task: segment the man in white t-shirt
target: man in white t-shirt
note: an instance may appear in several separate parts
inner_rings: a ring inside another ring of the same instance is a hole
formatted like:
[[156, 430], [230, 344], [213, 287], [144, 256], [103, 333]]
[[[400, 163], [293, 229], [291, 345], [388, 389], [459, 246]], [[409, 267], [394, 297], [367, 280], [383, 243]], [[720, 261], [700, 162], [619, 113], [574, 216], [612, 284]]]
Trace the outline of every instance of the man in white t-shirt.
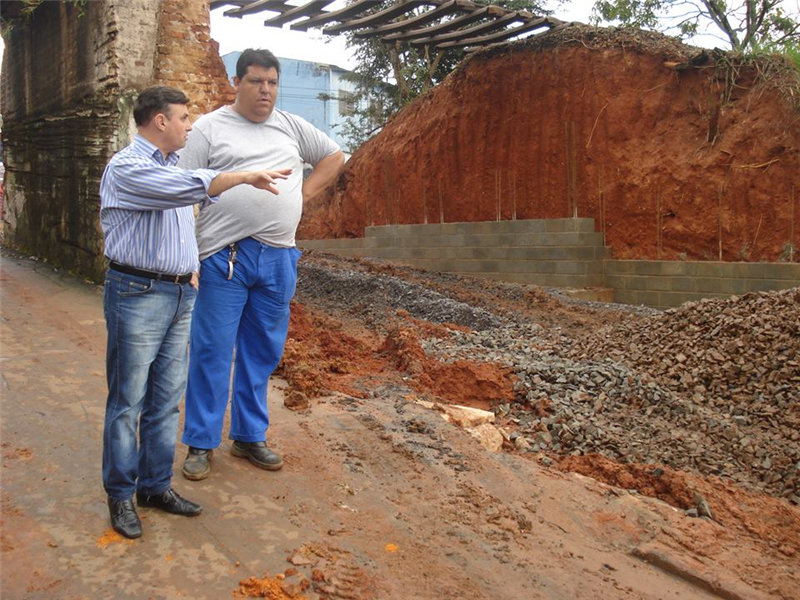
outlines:
[[[283, 460], [265, 444], [268, 425], [267, 388], [269, 377], [281, 358], [288, 330], [290, 301], [294, 294], [300, 253], [295, 246], [295, 233], [301, 217], [303, 202], [323, 190], [336, 176], [344, 161], [343, 153], [331, 139], [302, 118], [276, 109], [280, 70], [278, 59], [268, 50], [247, 50], [239, 58], [234, 82], [237, 92], [235, 103], [201, 117], [194, 126], [179, 165], [190, 169], [202, 168], [243, 171], [268, 168], [292, 169], [292, 176], [276, 184], [281, 194], [264, 198], [268, 192], [242, 187], [223, 193], [217, 203], [202, 205], [197, 223], [197, 237], [201, 263], [199, 289], [191, 330], [190, 361], [183, 442], [190, 447], [182, 472], [190, 480], [202, 480], [209, 476], [212, 451], [220, 445], [231, 380], [231, 362], [235, 348], [230, 437], [233, 441], [231, 453], [267, 470], [280, 470]], [[311, 174], [303, 181], [303, 163], [314, 165]]]

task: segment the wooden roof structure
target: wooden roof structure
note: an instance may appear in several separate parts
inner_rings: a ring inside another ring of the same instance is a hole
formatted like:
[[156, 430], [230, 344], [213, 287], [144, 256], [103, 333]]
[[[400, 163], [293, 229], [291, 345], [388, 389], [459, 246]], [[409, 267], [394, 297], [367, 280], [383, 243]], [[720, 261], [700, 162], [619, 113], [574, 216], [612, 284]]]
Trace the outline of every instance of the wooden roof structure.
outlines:
[[[472, 49], [504, 41], [524, 33], [537, 30], [548, 31], [565, 23], [551, 16], [539, 16], [527, 11], [510, 11], [498, 6], [477, 4], [469, 0], [410, 0], [398, 1], [383, 10], [373, 12], [382, 2], [378, 0], [355, 0], [339, 10], [331, 11], [322, 10], [334, 0], [313, 0], [294, 6], [284, 0], [211, 0], [211, 9], [226, 6], [235, 6], [225, 11], [224, 16], [236, 17], [263, 12], [278, 13], [265, 20], [264, 25], [278, 27], [289, 23], [292, 30], [305, 31], [316, 27], [328, 36], [350, 31], [357, 37], [376, 37], [387, 43], [402, 41], [414, 46], [427, 46], [440, 51], [456, 48]], [[428, 8], [419, 14], [415, 9]]]

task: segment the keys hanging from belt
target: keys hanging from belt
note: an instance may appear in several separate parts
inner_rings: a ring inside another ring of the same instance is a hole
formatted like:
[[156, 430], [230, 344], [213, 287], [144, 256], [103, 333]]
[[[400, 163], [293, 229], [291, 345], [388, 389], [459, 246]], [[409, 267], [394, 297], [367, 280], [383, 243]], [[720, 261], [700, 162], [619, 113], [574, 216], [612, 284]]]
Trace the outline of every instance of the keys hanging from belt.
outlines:
[[233, 276], [234, 272], [234, 266], [237, 261], [237, 245], [234, 243], [229, 246], [228, 265], [228, 273], [227, 280], [231, 280]]

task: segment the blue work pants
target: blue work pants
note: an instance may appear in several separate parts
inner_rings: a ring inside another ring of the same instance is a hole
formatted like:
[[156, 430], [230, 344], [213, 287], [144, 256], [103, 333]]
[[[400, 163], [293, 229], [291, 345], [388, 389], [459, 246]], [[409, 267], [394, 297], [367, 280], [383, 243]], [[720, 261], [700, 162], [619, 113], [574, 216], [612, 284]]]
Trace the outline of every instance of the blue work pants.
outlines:
[[246, 237], [237, 243], [237, 257], [232, 279], [228, 280], [228, 247], [201, 261], [200, 287], [191, 330], [190, 359], [183, 443], [195, 448], [212, 449], [220, 446], [231, 381], [231, 364], [235, 350], [236, 356], [233, 368], [230, 439], [245, 442], [264, 441], [269, 423], [267, 404], [268, 379], [280, 361], [288, 332], [290, 302], [295, 292], [298, 260], [301, 254], [296, 248], [275, 248]]

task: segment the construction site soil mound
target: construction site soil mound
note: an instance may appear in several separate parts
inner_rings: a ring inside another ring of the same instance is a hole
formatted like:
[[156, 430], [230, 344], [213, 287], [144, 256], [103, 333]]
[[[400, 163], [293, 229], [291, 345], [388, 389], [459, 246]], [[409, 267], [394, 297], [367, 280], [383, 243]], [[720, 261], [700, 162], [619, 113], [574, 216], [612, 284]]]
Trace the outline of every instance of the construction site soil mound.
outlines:
[[618, 259], [757, 261], [793, 261], [800, 234], [800, 199], [794, 184], [800, 165], [800, 122], [796, 105], [798, 73], [778, 57], [745, 63], [723, 53], [702, 51], [653, 32], [591, 28], [576, 25], [475, 54], [442, 83], [399, 113], [383, 130], [355, 153], [327, 194], [307, 204], [299, 239], [362, 237], [368, 225], [591, 217]]
[[[290, 384], [289, 396], [307, 380], [292, 374], [317, 368], [315, 383], [302, 391], [306, 410], [314, 413], [318, 389], [346, 400], [351, 393], [366, 403], [391, 404], [402, 415], [417, 399], [490, 409], [503, 439], [503, 449], [552, 469], [586, 476], [608, 485], [611, 495], [656, 498], [684, 514], [685, 523], [665, 533], [670, 551], [703, 558], [728, 565], [747, 582], [763, 582], [764, 571], [796, 570], [800, 543], [800, 454], [793, 413], [800, 402], [795, 360], [799, 291], [792, 290], [690, 304], [667, 312], [609, 304], [576, 301], [541, 288], [418, 270], [369, 259], [348, 259], [308, 251], [300, 264], [297, 296], [283, 368]], [[638, 527], [610, 514], [596, 513], [597, 528]], [[752, 382], [728, 373], [743, 361], [754, 361]], [[406, 430], [432, 436], [429, 421], [408, 417]], [[787, 578], [774, 597], [793, 598], [800, 582]], [[760, 547], [758, 560], [742, 559], [744, 539]], [[666, 549], [642, 547], [644, 560], [660, 562]], [[701, 388], [683, 384], [677, 374], [689, 373]]]
[[767, 542], [778, 553], [788, 558], [794, 558], [800, 548], [800, 512], [780, 500], [752, 493], [715, 478], [705, 479], [666, 467], [655, 467], [643, 464], [620, 464], [599, 455], [566, 456], [558, 460], [557, 467], [563, 471], [579, 473], [623, 490], [660, 499], [677, 508], [685, 509], [693, 517], [704, 517], [727, 529], [721, 536], [731, 540], [738, 535], [753, 535]]
[[[559, 467], [662, 500], [681, 510], [696, 510], [698, 492], [723, 514], [734, 514], [734, 505], [758, 505], [775, 518], [762, 527], [800, 532], [800, 513], [785, 501], [800, 504], [800, 436], [797, 425], [800, 385], [797, 352], [800, 294], [797, 289], [694, 303], [667, 312], [566, 299], [540, 288], [416, 270], [367, 259], [350, 259], [309, 252], [300, 263], [297, 304], [290, 331], [290, 348], [297, 338], [307, 354], [286, 353], [283, 369], [294, 388], [293, 372], [321, 364], [319, 383], [303, 391], [312, 401], [316, 391], [354, 393], [363, 398], [423, 399], [492, 410], [506, 438], [507, 450], [558, 462]], [[790, 554], [800, 541], [783, 533], [769, 537]], [[332, 361], [350, 354], [345, 368], [332, 367]], [[784, 500], [758, 495], [764, 492]]]

